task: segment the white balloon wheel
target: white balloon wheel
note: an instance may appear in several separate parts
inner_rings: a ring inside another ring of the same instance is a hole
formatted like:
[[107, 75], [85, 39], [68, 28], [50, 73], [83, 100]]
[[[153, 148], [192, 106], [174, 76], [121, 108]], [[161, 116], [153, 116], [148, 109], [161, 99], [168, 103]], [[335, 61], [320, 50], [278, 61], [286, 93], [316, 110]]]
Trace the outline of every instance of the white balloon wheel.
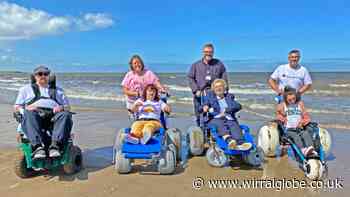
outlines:
[[226, 155], [225, 155], [223, 150], [220, 148], [216, 146], [212, 146], [207, 150], [206, 155], [206, 157], [208, 162], [211, 166], [218, 167], [222, 167], [226, 165], [228, 161], [228, 159]]
[[320, 143], [321, 143], [323, 150], [325, 154], [325, 157], [328, 157], [331, 151], [332, 143], [332, 138], [330, 134], [326, 129], [320, 128], [319, 129]]
[[316, 159], [309, 159], [306, 164], [305, 169], [305, 173], [306, 177], [312, 180], [320, 180], [323, 175], [323, 166], [320, 160]]
[[268, 125], [263, 126], [259, 131], [258, 133], [258, 137], [257, 144], [263, 151], [265, 156], [271, 157], [275, 157], [278, 150], [280, 144], [279, 137], [279, 133], [277, 123], [276, 123], [273, 122]]

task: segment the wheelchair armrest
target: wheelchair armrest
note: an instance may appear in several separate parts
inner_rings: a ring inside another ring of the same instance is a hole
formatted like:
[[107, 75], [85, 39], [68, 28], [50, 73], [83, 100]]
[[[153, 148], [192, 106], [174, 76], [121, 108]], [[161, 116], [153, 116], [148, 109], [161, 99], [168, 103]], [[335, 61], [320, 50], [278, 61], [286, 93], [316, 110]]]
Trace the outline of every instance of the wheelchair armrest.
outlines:
[[217, 130], [218, 129], [214, 126], [208, 126], [208, 128], [212, 136], [215, 138], [219, 137]]
[[248, 126], [244, 125], [240, 125], [240, 127], [244, 134], [246, 133], [249, 134], [250, 132], [250, 130]]
[[125, 128], [125, 133], [127, 134], [131, 132], [131, 128]]
[[162, 137], [165, 133], [165, 129], [164, 128], [161, 128], [159, 129], [159, 133]]
[[23, 119], [23, 115], [18, 111], [16, 112], [15, 113], [14, 111], [13, 116], [18, 123], [21, 123]]

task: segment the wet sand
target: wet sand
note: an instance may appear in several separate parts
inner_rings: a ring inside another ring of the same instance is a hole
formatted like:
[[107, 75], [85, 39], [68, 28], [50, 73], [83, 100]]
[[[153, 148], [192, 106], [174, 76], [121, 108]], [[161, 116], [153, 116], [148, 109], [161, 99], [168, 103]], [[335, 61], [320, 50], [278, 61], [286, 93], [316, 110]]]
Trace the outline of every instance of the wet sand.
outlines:
[[[350, 133], [346, 130], [328, 128], [333, 134], [334, 145], [333, 150], [328, 162], [329, 168], [329, 179], [341, 178], [344, 189], [283, 189], [279, 191], [275, 189], [210, 189], [207, 184], [200, 190], [193, 189], [192, 182], [197, 177], [201, 177], [205, 180], [214, 179], [281, 179], [285, 178], [291, 180], [295, 178], [299, 180], [306, 180], [303, 174], [287, 156], [280, 158], [270, 158], [266, 160], [264, 167], [260, 169], [253, 168], [236, 161], [231, 167], [221, 168], [213, 168], [208, 165], [205, 157], [190, 158], [187, 169], [178, 168], [176, 175], [165, 176], [146, 174], [135, 171], [127, 175], [118, 175], [111, 163], [112, 157], [112, 149], [113, 139], [118, 128], [126, 127], [130, 124], [124, 110], [110, 109], [74, 108], [77, 113], [74, 118], [74, 131], [76, 135], [76, 143], [83, 149], [84, 159], [84, 170], [72, 176], [66, 176], [59, 172], [54, 172], [41, 175], [28, 179], [21, 179], [16, 176], [13, 171], [15, 156], [19, 153], [16, 147], [15, 136], [16, 123], [11, 116], [11, 105], [0, 104], [0, 197], [25, 196], [49, 196], [53, 197], [70, 196], [92, 197], [99, 196], [228, 196], [308, 196], [349, 196], [350, 192], [349, 186], [350, 176], [350, 159], [347, 152]], [[178, 113], [191, 111], [191, 107], [177, 105], [174, 109], [175, 113], [169, 120], [170, 127], [177, 127], [184, 131], [192, 124], [192, 118], [184, 113]], [[239, 121], [250, 126], [253, 134], [269, 119], [247, 112], [241, 112]]]

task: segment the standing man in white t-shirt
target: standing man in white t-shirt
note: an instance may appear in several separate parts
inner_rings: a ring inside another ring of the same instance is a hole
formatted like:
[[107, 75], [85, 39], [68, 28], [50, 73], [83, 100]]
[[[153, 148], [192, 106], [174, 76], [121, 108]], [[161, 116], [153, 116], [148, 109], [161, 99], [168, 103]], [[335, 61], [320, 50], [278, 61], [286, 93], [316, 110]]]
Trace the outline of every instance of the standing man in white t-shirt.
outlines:
[[300, 51], [298, 50], [291, 50], [288, 55], [288, 59], [289, 63], [287, 64], [282, 65], [278, 66], [276, 70], [272, 73], [268, 82], [271, 88], [280, 96], [283, 92], [285, 87], [288, 86], [293, 88], [297, 90], [298, 94], [302, 95], [303, 94], [310, 89], [312, 84], [312, 80], [310, 75], [307, 69], [303, 66], [299, 64], [300, 56]]

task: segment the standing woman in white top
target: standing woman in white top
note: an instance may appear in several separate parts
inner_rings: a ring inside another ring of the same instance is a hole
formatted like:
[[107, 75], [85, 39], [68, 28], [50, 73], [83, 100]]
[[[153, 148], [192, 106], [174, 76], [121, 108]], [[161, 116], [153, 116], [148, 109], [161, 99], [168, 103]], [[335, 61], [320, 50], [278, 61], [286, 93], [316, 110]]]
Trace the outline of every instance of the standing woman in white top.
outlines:
[[303, 66], [299, 64], [300, 58], [300, 51], [298, 50], [291, 50], [288, 55], [288, 59], [289, 63], [287, 64], [282, 65], [278, 66], [276, 70], [272, 73], [268, 82], [270, 86], [278, 95], [282, 95], [283, 93], [284, 88], [287, 86], [291, 87], [297, 90], [297, 93], [301, 95], [308, 91], [311, 87], [312, 83], [312, 80], [310, 75], [307, 69]]

